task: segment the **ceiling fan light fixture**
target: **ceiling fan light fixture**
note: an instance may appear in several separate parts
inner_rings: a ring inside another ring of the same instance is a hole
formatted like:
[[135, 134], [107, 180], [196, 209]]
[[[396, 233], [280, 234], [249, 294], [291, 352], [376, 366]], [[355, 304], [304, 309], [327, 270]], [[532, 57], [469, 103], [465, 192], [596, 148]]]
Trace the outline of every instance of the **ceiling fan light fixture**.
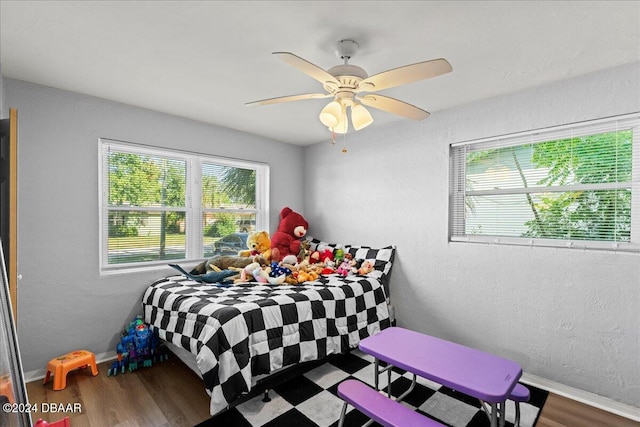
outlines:
[[319, 116], [320, 121], [329, 128], [335, 128], [339, 123], [343, 115], [342, 110], [342, 105], [338, 102], [334, 100], [326, 105], [322, 110]]
[[362, 129], [373, 123], [373, 119], [370, 113], [365, 107], [360, 104], [354, 104], [351, 108], [351, 119], [353, 127], [357, 131]]
[[348, 120], [346, 114], [341, 114], [339, 118], [339, 120], [336, 126], [328, 128], [333, 132], [339, 134], [346, 134], [348, 130]]

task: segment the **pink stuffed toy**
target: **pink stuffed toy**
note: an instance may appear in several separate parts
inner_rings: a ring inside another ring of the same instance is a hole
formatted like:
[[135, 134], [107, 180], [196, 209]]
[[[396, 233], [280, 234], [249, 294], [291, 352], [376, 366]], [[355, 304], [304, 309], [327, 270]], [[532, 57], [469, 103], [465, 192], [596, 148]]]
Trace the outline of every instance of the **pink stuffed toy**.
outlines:
[[271, 235], [271, 247], [272, 251], [271, 256], [272, 261], [280, 261], [288, 255], [292, 255], [297, 258], [300, 252], [301, 247], [301, 243], [300, 239], [306, 235], [308, 227], [308, 222], [298, 213], [293, 211], [288, 207], [284, 207], [280, 214], [280, 222], [277, 231]]

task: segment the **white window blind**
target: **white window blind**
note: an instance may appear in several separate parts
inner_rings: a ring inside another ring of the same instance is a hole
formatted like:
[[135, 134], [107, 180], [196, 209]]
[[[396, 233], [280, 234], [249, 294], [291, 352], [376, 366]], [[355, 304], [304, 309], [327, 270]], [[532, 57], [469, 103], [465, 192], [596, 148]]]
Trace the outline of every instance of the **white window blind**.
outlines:
[[479, 140], [452, 144], [450, 151], [450, 240], [454, 241], [555, 246], [640, 251], [640, 115], [634, 114]]
[[143, 146], [100, 138], [100, 220], [101, 272], [118, 271], [134, 268], [143, 268], [168, 262], [194, 260], [218, 254], [230, 254], [246, 248], [246, 239], [249, 232], [268, 227], [268, 165]]

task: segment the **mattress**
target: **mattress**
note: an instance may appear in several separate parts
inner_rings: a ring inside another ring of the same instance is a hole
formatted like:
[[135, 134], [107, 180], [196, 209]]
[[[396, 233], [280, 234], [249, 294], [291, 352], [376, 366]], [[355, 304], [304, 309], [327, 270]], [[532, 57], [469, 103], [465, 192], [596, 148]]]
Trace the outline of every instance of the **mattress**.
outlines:
[[270, 374], [285, 367], [302, 362], [321, 359], [332, 354], [344, 353], [357, 346], [360, 340], [391, 325], [384, 285], [375, 277], [323, 275], [316, 281], [294, 286], [284, 285], [275, 286], [255, 283], [242, 283], [229, 287], [198, 283], [181, 276], [171, 276], [155, 282], [145, 292], [142, 301], [145, 321], [165, 341], [195, 356], [197, 369], [211, 398], [210, 413], [213, 415], [225, 409], [244, 393], [249, 392], [258, 376]]

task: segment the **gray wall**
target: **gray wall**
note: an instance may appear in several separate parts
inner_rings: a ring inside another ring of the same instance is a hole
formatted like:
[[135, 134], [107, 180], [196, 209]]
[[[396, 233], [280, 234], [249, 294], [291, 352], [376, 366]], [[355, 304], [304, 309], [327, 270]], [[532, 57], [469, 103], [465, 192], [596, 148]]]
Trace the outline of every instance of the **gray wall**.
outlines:
[[22, 276], [18, 290], [18, 334], [25, 371], [42, 370], [51, 358], [75, 349], [85, 348], [96, 353], [114, 351], [121, 331], [135, 314], [141, 313], [140, 299], [145, 288], [154, 280], [170, 273], [168, 268], [142, 273], [99, 276], [98, 183], [98, 138], [102, 137], [223, 156], [264, 162], [270, 164], [270, 230], [277, 228], [279, 211], [285, 204], [304, 214], [302, 193], [303, 149], [251, 135], [142, 109], [11, 79], [6, 79], [9, 105], [19, 111], [19, 131], [18, 271]]
[[632, 112], [640, 111], [640, 64], [632, 64], [434, 114], [424, 121], [416, 123], [401, 122], [381, 129], [366, 129], [346, 136], [347, 154], [341, 153], [342, 137], [334, 148], [325, 142], [310, 147], [305, 151], [306, 177], [305, 208], [310, 226], [310, 234], [334, 242], [377, 245], [396, 244], [398, 251], [391, 278], [391, 296], [400, 325], [493, 352], [520, 362], [525, 372], [635, 406], [640, 408], [640, 254], [458, 243], [448, 243], [448, 149], [450, 143]]

